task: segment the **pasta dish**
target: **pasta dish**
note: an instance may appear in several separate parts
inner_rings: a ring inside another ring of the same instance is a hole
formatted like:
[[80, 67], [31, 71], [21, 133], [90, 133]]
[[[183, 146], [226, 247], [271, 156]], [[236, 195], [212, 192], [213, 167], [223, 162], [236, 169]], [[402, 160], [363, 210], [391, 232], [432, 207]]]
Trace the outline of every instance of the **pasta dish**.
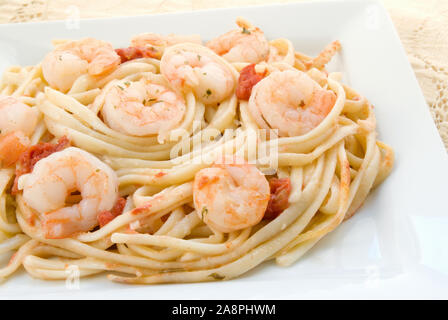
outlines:
[[300, 52], [287, 38], [268, 40], [260, 29], [242, 18], [236, 18], [237, 28], [206, 42], [198, 35], [188, 35], [144, 33], [131, 37], [129, 47], [116, 48], [101, 39], [53, 40], [54, 49], [33, 66], [12, 66], [5, 71], [0, 82], [0, 252], [11, 259], [0, 270], [0, 278], [7, 278], [23, 267], [32, 277], [49, 280], [64, 279], [73, 276], [86, 277], [104, 272], [111, 281], [138, 284], [194, 282], [232, 279], [241, 275], [267, 260], [274, 260], [279, 266], [289, 266], [299, 259], [321, 239], [357, 212], [372, 189], [379, 185], [393, 169], [394, 151], [378, 139], [373, 105], [354, 89], [342, 83], [342, 73], [327, 71], [327, 65], [342, 49], [339, 41], [332, 42], [315, 57]]

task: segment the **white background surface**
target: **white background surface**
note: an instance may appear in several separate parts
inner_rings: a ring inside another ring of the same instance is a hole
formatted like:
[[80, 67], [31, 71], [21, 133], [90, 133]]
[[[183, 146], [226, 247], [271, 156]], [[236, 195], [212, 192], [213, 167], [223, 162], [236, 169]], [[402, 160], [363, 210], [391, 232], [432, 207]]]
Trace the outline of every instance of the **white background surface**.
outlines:
[[0, 25], [0, 72], [12, 64], [37, 64], [51, 48], [51, 39], [93, 37], [109, 41], [116, 47], [127, 46], [131, 36], [142, 32], [177, 33], [200, 33], [205, 41], [233, 28], [236, 16], [243, 16], [264, 30], [268, 38], [285, 37], [290, 39], [298, 50], [311, 55], [317, 54], [325, 45], [338, 38], [344, 48], [331, 67], [343, 72], [345, 80], [374, 104], [380, 138], [393, 147], [396, 153], [396, 164], [391, 176], [371, 194], [362, 208], [355, 216], [325, 238], [292, 267], [282, 268], [270, 263], [264, 264], [238, 279], [224, 282], [146, 286], [133, 286], [110, 283], [103, 276], [81, 280], [79, 290], [68, 290], [63, 281], [49, 282], [33, 279], [23, 272], [17, 274], [0, 286], [0, 298], [40, 298], [62, 299], [66, 298], [175, 299], [223, 299], [370, 298], [448, 298], [448, 190], [448, 158], [417, 83], [392, 25], [383, 8], [373, 1], [333, 1], [326, 3], [301, 3], [288, 5], [203, 11], [140, 17], [81, 21], [79, 27], [72, 30], [67, 22], [53, 22], [34, 24]]

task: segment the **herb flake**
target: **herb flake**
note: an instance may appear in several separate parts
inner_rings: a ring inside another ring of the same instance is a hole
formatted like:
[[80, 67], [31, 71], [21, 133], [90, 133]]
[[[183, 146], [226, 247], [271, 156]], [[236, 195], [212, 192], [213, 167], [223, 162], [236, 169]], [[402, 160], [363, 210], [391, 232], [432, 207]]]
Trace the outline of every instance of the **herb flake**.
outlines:
[[221, 280], [225, 279], [225, 276], [223, 276], [217, 273], [213, 273], [208, 276], [211, 277], [216, 280]]
[[204, 93], [204, 97], [209, 97], [212, 93], [213, 92], [209, 89], [207, 89], [205, 95]]
[[205, 215], [208, 214], [208, 210], [207, 207], [203, 207], [202, 211], [201, 212], [201, 218], [204, 222]]

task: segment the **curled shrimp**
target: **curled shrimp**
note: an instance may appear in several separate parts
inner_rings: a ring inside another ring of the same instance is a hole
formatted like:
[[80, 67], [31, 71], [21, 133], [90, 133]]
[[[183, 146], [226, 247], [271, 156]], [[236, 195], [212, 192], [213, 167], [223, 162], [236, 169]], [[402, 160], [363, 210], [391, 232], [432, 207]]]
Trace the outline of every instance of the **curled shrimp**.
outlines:
[[38, 119], [38, 113], [37, 109], [30, 107], [22, 102], [16, 98], [11, 96], [4, 96], [0, 95], [0, 129], [2, 134], [16, 131], [20, 131], [28, 136], [33, 133], [37, 123]]
[[269, 44], [263, 33], [259, 28], [255, 27], [247, 21], [241, 18], [237, 18], [236, 23], [241, 29], [232, 30], [208, 42], [206, 46], [228, 61], [231, 62], [237, 62], [258, 63], [265, 60], [268, 56], [269, 52]]
[[236, 82], [236, 77], [235, 72], [230, 65], [212, 51], [202, 46], [189, 43], [183, 43], [168, 48], [162, 57], [160, 65], [161, 72], [174, 88], [184, 91], [190, 89], [194, 92], [196, 97], [205, 104], [213, 104], [224, 100], [233, 92]]
[[277, 129], [280, 136], [297, 136], [302, 135], [310, 131], [318, 125], [326, 116], [331, 110], [336, 100], [336, 96], [332, 91], [324, 89], [316, 82], [305, 73], [297, 70], [286, 70], [284, 71], [275, 71], [263, 79], [254, 86], [248, 103], [248, 107], [252, 116], [259, 126], [266, 129], [270, 128]]
[[267, 180], [261, 171], [255, 166], [244, 161], [243, 159], [226, 157], [220, 164], [216, 163], [212, 167], [203, 169], [196, 173], [194, 181], [193, 190], [194, 206], [199, 216], [207, 225], [216, 230], [222, 232], [230, 232], [246, 228], [257, 224], [263, 217], [267, 208], [270, 196], [270, 187]]
[[38, 121], [38, 109], [32, 108], [11, 96], [0, 96], [0, 159], [2, 162], [2, 166], [11, 166], [17, 161], [20, 155], [30, 144], [29, 137], [34, 131]]
[[111, 44], [104, 41], [91, 38], [85, 38], [80, 40], [66, 42], [56, 47], [53, 51], [46, 55], [42, 63], [42, 71], [45, 79], [53, 88], [63, 92], [67, 92], [78, 77], [87, 73], [92, 76], [101, 76], [109, 73], [115, 69], [120, 63], [120, 57], [114, 50]]
[[149, 79], [143, 78], [138, 81], [119, 81], [114, 85], [109, 86], [106, 90], [104, 97], [104, 102], [101, 113], [106, 124], [113, 129], [126, 134], [137, 136], [145, 136], [168, 131], [176, 127], [182, 120], [186, 111], [186, 106], [184, 98], [164, 85], [151, 83]]
[[[62, 151], [56, 152], [36, 163], [31, 173], [23, 175], [19, 178], [18, 184], [19, 190], [23, 190], [23, 202], [40, 216], [42, 229], [46, 238], [63, 238], [68, 237], [76, 233], [90, 230], [98, 225], [97, 215], [101, 212], [112, 209], [118, 197], [118, 182], [116, 174], [111, 168], [89, 153], [76, 147], [69, 147]], [[81, 201], [70, 206], [66, 199], [74, 192], [80, 192]]]

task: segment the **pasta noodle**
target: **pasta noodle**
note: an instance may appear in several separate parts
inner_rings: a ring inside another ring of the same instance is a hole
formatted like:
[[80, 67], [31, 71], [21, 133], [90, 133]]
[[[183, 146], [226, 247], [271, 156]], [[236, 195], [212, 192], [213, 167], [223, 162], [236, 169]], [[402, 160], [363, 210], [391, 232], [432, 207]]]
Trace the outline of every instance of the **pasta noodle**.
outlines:
[[[390, 147], [377, 139], [376, 123], [373, 107], [365, 97], [341, 82], [341, 74], [327, 72], [326, 66], [342, 47], [338, 41], [332, 42], [316, 58], [297, 51], [290, 40], [281, 38], [268, 41], [261, 30], [242, 18], [237, 18], [238, 28], [218, 37], [203, 45], [199, 36], [142, 34], [132, 38], [130, 47], [114, 49], [111, 44], [92, 38], [56, 41], [54, 49], [37, 66], [13, 66], [5, 71], [0, 83], [0, 112], [5, 120], [0, 120], [0, 254], [13, 254], [8, 265], [0, 269], [0, 277], [7, 278], [22, 266], [32, 277], [49, 280], [66, 279], [72, 270], [77, 270], [77, 276], [86, 277], [106, 272], [111, 281], [140, 284], [225, 280], [237, 277], [265, 261], [273, 258], [279, 266], [289, 266], [299, 259], [322, 238], [356, 213], [372, 189], [378, 186], [392, 171], [394, 154]], [[25, 126], [15, 120], [25, 118]]]

